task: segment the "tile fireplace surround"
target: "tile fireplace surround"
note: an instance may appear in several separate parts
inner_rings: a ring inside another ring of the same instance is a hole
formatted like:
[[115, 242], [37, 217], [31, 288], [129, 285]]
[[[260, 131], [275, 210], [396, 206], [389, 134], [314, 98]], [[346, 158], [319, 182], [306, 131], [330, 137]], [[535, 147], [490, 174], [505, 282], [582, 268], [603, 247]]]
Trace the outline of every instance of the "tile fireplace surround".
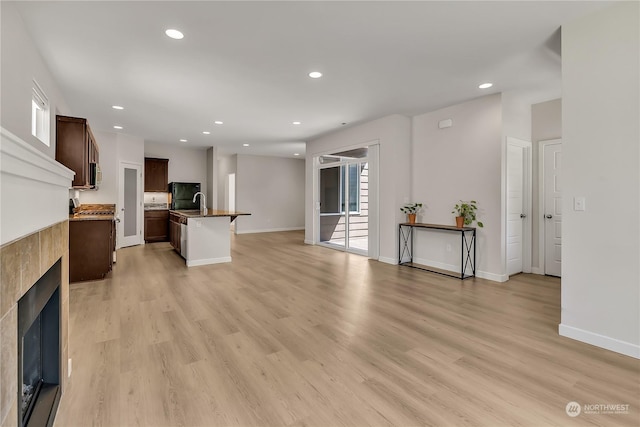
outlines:
[[68, 376], [68, 330], [69, 308], [69, 279], [68, 221], [63, 221], [1, 247], [0, 252], [0, 330], [2, 339], [0, 351], [0, 414], [2, 427], [17, 425], [18, 419], [18, 362], [17, 315], [18, 307], [17, 302], [57, 260], [61, 258], [61, 285], [60, 289], [61, 303], [60, 347], [61, 351], [61, 384], [63, 392]]
[[[18, 363], [18, 300], [61, 258], [60, 313], [61, 386], [63, 394], [68, 378], [69, 263], [68, 192], [74, 173], [3, 128], [0, 128], [1, 139], [0, 150], [0, 219], [1, 223], [0, 234], [0, 427], [19, 425], [19, 394]], [[38, 200], [38, 208], [24, 210], [23, 206], [33, 206], [33, 200]]]

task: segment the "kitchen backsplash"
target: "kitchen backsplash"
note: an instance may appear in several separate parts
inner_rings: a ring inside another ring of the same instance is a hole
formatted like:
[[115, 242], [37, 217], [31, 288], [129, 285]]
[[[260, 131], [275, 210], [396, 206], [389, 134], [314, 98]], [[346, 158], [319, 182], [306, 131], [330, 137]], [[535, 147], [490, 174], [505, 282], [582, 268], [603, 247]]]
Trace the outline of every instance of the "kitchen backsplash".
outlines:
[[145, 192], [144, 195], [144, 204], [157, 203], [168, 203], [169, 195], [168, 193], [154, 192]]

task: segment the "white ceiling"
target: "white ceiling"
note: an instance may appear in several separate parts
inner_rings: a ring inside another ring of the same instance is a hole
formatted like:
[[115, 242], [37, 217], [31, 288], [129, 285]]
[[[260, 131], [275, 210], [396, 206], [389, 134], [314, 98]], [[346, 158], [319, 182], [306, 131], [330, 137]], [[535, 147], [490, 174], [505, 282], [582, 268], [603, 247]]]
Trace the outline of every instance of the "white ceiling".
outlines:
[[[520, 89], [537, 95], [540, 101], [560, 96], [559, 26], [603, 6], [603, 3], [577, 1], [525, 2], [446, 1], [382, 2], [313, 2], [123, 1], [19, 2], [17, 3], [24, 22], [64, 94], [73, 115], [88, 118], [94, 129], [113, 131], [113, 125], [124, 126], [123, 132], [154, 142], [196, 147], [220, 146], [221, 152], [292, 156], [296, 152], [304, 155], [304, 142], [336, 129], [395, 113], [415, 115], [491, 93]], [[168, 28], [180, 29], [186, 36], [181, 40], [169, 39], [163, 32]], [[495, 84], [490, 90], [478, 90], [478, 84], [489, 80]], [[325, 75], [320, 79], [310, 79], [307, 74], [315, 69]], [[126, 107], [121, 111], [112, 110], [112, 104]]]

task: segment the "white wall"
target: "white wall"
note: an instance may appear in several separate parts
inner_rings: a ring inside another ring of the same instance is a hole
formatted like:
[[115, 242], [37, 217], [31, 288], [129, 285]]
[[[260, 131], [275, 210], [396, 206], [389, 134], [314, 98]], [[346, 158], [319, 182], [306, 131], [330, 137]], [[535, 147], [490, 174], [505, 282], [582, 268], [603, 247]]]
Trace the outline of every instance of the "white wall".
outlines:
[[539, 178], [539, 142], [547, 140], [558, 139], [562, 138], [562, 105], [561, 98], [531, 105], [531, 115], [532, 127], [531, 131], [532, 151], [532, 207], [531, 211], [532, 231], [532, 271], [540, 271], [539, 248], [539, 225], [540, 220], [539, 209], [539, 193], [540, 189], [538, 184]]
[[346, 148], [369, 143], [378, 143], [380, 147], [379, 158], [379, 217], [380, 231], [379, 244], [380, 248], [379, 261], [391, 263], [398, 263], [398, 239], [397, 224], [406, 220], [398, 208], [410, 200], [411, 188], [410, 158], [411, 154], [411, 118], [397, 114], [388, 116], [327, 135], [307, 143], [306, 157], [305, 232], [305, 243], [315, 243], [314, 228], [315, 217], [314, 200], [316, 196], [313, 191], [314, 179], [313, 159], [319, 155], [342, 151]]
[[[455, 225], [455, 216], [451, 213], [455, 204], [460, 200], [477, 200], [479, 209], [478, 217], [484, 224], [484, 228], [477, 228], [477, 276], [500, 281], [506, 280], [502, 254], [501, 162], [502, 156], [502, 107], [500, 94], [494, 94], [418, 116], [413, 117], [413, 137], [411, 166], [413, 187], [412, 201], [424, 203], [422, 215], [417, 219], [421, 222]], [[459, 271], [460, 259], [459, 234], [439, 232], [429, 232], [423, 236], [418, 236], [414, 255], [420, 263]], [[438, 129], [438, 121], [452, 118], [453, 127]]]
[[[636, 2], [622, 2], [563, 26], [562, 43], [563, 96], [562, 100], [563, 140], [563, 212], [562, 249], [563, 267], [560, 334], [629, 355], [640, 359], [640, 120], [640, 30], [640, 4]], [[573, 211], [573, 197], [586, 197], [586, 211]]]
[[512, 137], [527, 141], [531, 140], [531, 94], [525, 92], [515, 91], [506, 91], [501, 94], [502, 112], [502, 126], [503, 142], [506, 141], [506, 137]]
[[304, 213], [305, 187], [304, 182], [305, 160], [299, 159], [246, 155], [237, 155], [236, 190], [236, 211], [251, 213], [251, 216], [237, 217], [236, 222], [236, 234], [247, 233], [304, 229]]
[[[102, 182], [98, 190], [88, 190], [80, 191], [80, 202], [84, 204], [116, 204], [118, 200], [119, 172], [119, 166], [120, 162], [126, 162], [144, 165], [144, 140], [141, 138], [120, 133], [96, 131], [92, 130], [99, 148], [100, 158], [100, 165], [103, 177]], [[74, 190], [70, 190], [70, 197], [73, 197]]]
[[[12, 3], [2, 1], [0, 5], [1, 16], [0, 35], [2, 58], [0, 62], [1, 88], [0, 113], [0, 125], [21, 139], [51, 157], [55, 159], [55, 114], [71, 115], [63, 97], [61, 91], [52, 77], [39, 52], [32, 41], [25, 28], [21, 17]], [[33, 81], [35, 79], [48, 97], [50, 104], [50, 146], [48, 147], [31, 134], [31, 105]]]
[[218, 186], [219, 188], [218, 179], [218, 147], [209, 147], [207, 150], [207, 162], [206, 166], [207, 180], [206, 182], [207, 186], [207, 190], [206, 197], [208, 208], [218, 209]]
[[144, 151], [144, 156], [169, 159], [168, 172], [168, 182], [197, 182], [201, 183], [201, 191], [207, 195], [207, 148], [194, 148], [175, 146], [164, 144], [145, 142]]
[[228, 196], [228, 190], [226, 187], [228, 182], [227, 179], [228, 174], [235, 174], [237, 171], [237, 155], [232, 155], [230, 156], [220, 156], [217, 163], [218, 167], [217, 171], [218, 185], [217, 198], [218, 196], [218, 208], [223, 210], [226, 209], [226, 199]]

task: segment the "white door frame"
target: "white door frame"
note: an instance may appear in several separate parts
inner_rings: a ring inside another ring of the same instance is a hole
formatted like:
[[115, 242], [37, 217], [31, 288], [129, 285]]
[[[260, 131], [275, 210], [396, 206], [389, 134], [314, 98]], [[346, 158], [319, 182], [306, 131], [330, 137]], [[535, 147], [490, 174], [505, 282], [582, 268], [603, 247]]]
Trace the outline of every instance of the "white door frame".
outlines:
[[545, 204], [544, 167], [544, 150], [547, 145], [562, 144], [562, 139], [554, 139], [548, 140], [539, 141], [538, 166], [538, 196], [539, 200], [538, 205], [539, 210], [538, 215], [538, 228], [539, 264], [540, 274], [545, 275], [545, 251], [546, 247], [545, 226]]
[[[379, 140], [374, 140], [366, 142], [343, 147], [335, 148], [313, 154], [313, 171], [312, 175], [313, 193], [313, 210], [312, 229], [313, 240], [312, 244], [317, 245], [322, 245], [320, 241], [320, 185], [319, 187], [321, 165], [319, 160], [321, 156], [365, 147], [369, 147], [370, 151], [367, 158], [369, 163], [369, 247], [367, 256], [377, 260], [379, 256], [379, 174]], [[333, 246], [323, 245], [331, 248], [340, 250], [340, 248]]]
[[[350, 241], [350, 213], [348, 200], [350, 200], [349, 187], [348, 185], [344, 185], [345, 209], [344, 215], [345, 225], [345, 240], [344, 247], [339, 246], [341, 245], [321, 241], [320, 235], [321, 231], [321, 227], [319, 226], [317, 232], [317, 241], [319, 245], [360, 255], [368, 256], [368, 251], [363, 251], [359, 249], [349, 247]], [[345, 180], [347, 184], [350, 178], [349, 176], [350, 172], [348, 166], [352, 164], [359, 164], [363, 162], [369, 163], [369, 158], [368, 157], [351, 160], [344, 160], [326, 165], [320, 165], [319, 162], [317, 171], [319, 184], [321, 179], [320, 174], [321, 170], [336, 167], [340, 168], [345, 166]], [[320, 211], [318, 210], [319, 219], [318, 224], [320, 225]], [[319, 192], [317, 196], [318, 202], [320, 199]], [[367, 226], [369, 226], [369, 219], [367, 219]]]
[[[116, 215], [120, 217], [121, 210], [124, 204], [124, 169], [127, 168], [137, 169], [139, 173], [136, 192], [137, 198], [138, 210], [136, 218], [136, 225], [138, 240], [134, 244], [144, 244], [143, 229], [144, 208], [143, 207], [143, 174], [143, 166], [139, 163], [128, 162], [120, 161], [118, 169], [118, 203], [116, 207]], [[122, 247], [122, 243], [124, 239], [123, 219], [120, 219], [117, 224], [117, 236], [116, 243], [118, 248]]]
[[[522, 251], [523, 273], [531, 273], [532, 269], [532, 222], [531, 218], [532, 196], [532, 143], [528, 141], [523, 140], [512, 137], [507, 137], [507, 146], [511, 145], [523, 148], [523, 212], [526, 216], [523, 218], [522, 229]], [[508, 237], [505, 231], [505, 269], [508, 261], [506, 248], [508, 247], [507, 242]], [[506, 227], [507, 209], [507, 195], [505, 195], [505, 225]], [[505, 152], [505, 157], [508, 161], [508, 156]]]
[[[225, 210], [230, 211], [236, 211], [236, 173], [230, 173], [226, 175], [225, 184]], [[230, 228], [235, 234], [236, 228], [236, 224], [234, 220], [230, 224]]]

